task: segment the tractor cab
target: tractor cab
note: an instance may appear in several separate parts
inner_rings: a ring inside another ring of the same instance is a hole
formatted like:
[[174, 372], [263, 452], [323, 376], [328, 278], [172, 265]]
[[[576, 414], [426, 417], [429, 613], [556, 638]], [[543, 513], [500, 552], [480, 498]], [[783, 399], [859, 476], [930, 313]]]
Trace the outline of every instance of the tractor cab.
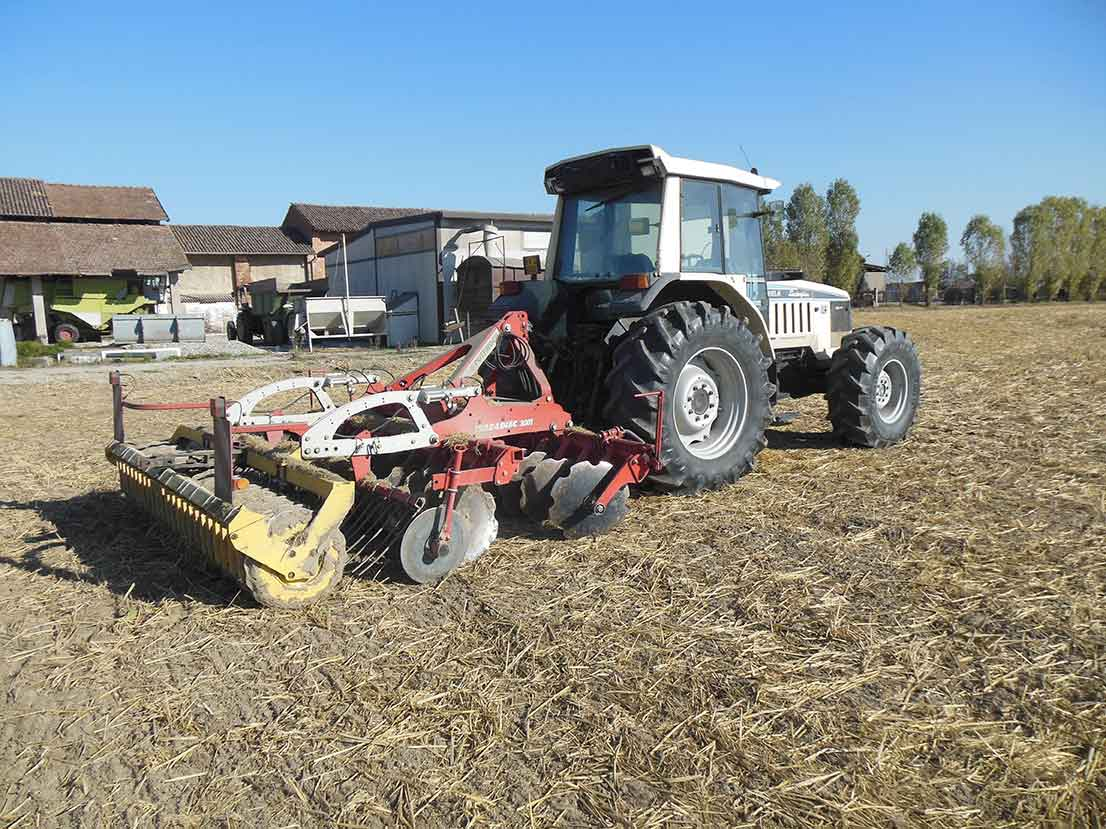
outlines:
[[780, 185], [777, 180], [727, 165], [674, 157], [653, 144], [608, 150], [568, 159], [546, 168], [544, 180], [546, 191], [558, 198], [546, 269], [554, 285], [513, 286], [502, 310], [522, 307], [536, 317], [547, 316], [548, 306], [559, 296], [560, 306], [576, 304], [582, 308], [575, 316], [598, 322], [643, 316], [660, 298], [686, 298], [698, 292], [751, 317], [767, 342], [768, 298], [760, 219], [766, 210], [761, 199]]
[[766, 315], [765, 271], [759, 218], [764, 214], [760, 198], [780, 185], [775, 180], [733, 167], [675, 157], [653, 145], [603, 151], [563, 161], [548, 168], [544, 179], [547, 192], [559, 196], [554, 234], [550, 247], [553, 279], [572, 284], [607, 284], [623, 290], [658, 292], [680, 279], [715, 280], [750, 300], [762, 317]]

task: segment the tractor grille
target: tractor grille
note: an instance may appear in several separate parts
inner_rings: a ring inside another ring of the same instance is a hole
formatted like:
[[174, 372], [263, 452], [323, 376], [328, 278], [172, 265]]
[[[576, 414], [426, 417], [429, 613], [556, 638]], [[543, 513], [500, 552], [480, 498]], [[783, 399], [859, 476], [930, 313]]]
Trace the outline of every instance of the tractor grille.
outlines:
[[831, 303], [831, 330], [835, 332], [840, 331], [847, 331], [851, 330], [851, 310], [850, 301], [835, 301]]
[[805, 335], [811, 333], [813, 329], [812, 320], [812, 304], [808, 301], [774, 301], [772, 305], [769, 324], [771, 336], [788, 336]]

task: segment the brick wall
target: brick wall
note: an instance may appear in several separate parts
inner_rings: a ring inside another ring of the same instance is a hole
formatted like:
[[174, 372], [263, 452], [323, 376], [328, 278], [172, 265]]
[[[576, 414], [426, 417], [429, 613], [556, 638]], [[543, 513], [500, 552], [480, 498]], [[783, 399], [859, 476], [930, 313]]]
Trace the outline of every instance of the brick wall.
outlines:
[[236, 289], [240, 290], [246, 285], [251, 283], [252, 279], [249, 260], [245, 257], [241, 256], [236, 256], [233, 263], [234, 283]]

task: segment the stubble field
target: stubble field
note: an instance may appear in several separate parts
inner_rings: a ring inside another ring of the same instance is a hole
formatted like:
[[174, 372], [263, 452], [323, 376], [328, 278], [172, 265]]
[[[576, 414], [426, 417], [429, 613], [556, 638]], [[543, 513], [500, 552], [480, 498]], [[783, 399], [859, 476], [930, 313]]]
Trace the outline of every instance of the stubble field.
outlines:
[[[799, 419], [772, 431], [756, 472], [730, 488], [695, 498], [649, 495], [633, 498], [630, 519], [601, 539], [563, 541], [533, 527], [505, 522], [490, 553], [432, 588], [348, 578], [327, 602], [301, 613], [259, 609], [227, 582], [192, 568], [177, 545], [123, 499], [102, 450], [111, 435], [106, 370], [0, 387], [0, 826], [226, 826], [231, 827], [482, 826], [1102, 826], [1106, 815], [1106, 307], [1057, 305], [1046, 307], [866, 311], [855, 321], [906, 327], [919, 345], [926, 381], [920, 417], [908, 443], [883, 451], [844, 450], [831, 439], [821, 397], [798, 402]], [[218, 391], [233, 396], [290, 370], [293, 364], [211, 365], [198, 362], [137, 374], [139, 398], [203, 399]], [[131, 416], [136, 436], [166, 435], [176, 416]], [[373, 352], [356, 365], [400, 368], [412, 356]]]

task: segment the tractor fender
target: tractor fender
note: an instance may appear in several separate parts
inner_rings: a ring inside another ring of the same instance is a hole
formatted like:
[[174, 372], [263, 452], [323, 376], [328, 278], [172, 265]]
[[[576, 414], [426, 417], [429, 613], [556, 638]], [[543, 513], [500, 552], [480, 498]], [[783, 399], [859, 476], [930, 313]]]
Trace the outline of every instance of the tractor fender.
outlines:
[[541, 318], [550, 304], [554, 293], [555, 283], [551, 280], [529, 280], [519, 282], [518, 293], [498, 296], [489, 307], [489, 313], [500, 317], [507, 313], [514, 311], [526, 311], [531, 320], [537, 320]]
[[716, 307], [728, 306], [738, 319], [745, 319], [750, 330], [756, 335], [762, 352], [770, 359], [774, 359], [774, 354], [765, 322], [758, 308], [751, 302], [728, 280], [717, 278], [713, 275], [661, 274], [647, 289], [630, 291], [618, 290], [598, 291], [589, 296], [589, 317], [617, 319], [643, 316], [659, 306], [679, 301], [704, 301]]

